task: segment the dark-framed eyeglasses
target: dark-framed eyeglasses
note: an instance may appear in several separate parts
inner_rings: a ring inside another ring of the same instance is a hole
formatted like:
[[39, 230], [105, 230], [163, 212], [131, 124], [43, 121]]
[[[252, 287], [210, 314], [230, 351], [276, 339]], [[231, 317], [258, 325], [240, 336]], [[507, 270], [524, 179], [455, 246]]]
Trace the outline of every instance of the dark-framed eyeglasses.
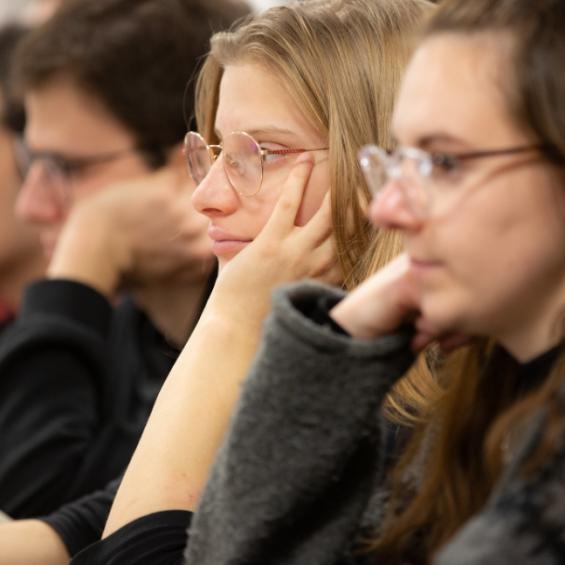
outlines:
[[49, 151], [31, 151], [24, 140], [20, 138], [14, 145], [14, 152], [19, 173], [23, 182], [33, 170], [36, 182], [40, 182], [43, 187], [51, 196], [59, 209], [63, 212], [67, 210], [72, 201], [73, 180], [90, 169], [147, 151], [139, 146], [133, 146], [110, 152], [103, 152], [93, 155], [72, 157]]
[[241, 195], [248, 197], [256, 195], [261, 189], [264, 170], [264, 163], [274, 159], [305, 152], [327, 150], [327, 147], [311, 149], [300, 148], [284, 149], [265, 149], [248, 133], [241, 131], [233, 132], [223, 138], [223, 142], [218, 145], [209, 145], [198, 132], [190, 131], [185, 135], [184, 149], [189, 171], [196, 184], [200, 184], [207, 175], [215, 161], [221, 154], [225, 173], [233, 189]]

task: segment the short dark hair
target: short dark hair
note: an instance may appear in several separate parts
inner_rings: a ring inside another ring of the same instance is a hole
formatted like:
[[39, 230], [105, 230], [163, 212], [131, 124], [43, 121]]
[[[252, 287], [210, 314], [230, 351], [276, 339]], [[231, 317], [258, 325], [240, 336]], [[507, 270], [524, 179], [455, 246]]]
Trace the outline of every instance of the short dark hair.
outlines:
[[21, 98], [16, 93], [11, 77], [11, 70], [15, 51], [18, 45], [28, 31], [26, 27], [16, 24], [10, 24], [0, 28], [0, 91], [3, 101], [3, 106], [0, 116], [0, 124], [5, 127], [17, 133], [22, 133], [25, 126], [25, 114]]
[[132, 132], [139, 146], [148, 150], [148, 154], [162, 154], [152, 166], [162, 166], [166, 149], [181, 141], [186, 130], [183, 114], [183, 98], [192, 109], [194, 102], [192, 78], [209, 47], [209, 38], [214, 31], [227, 28], [238, 18], [249, 13], [247, 4], [234, 0], [68, 0], [50, 20], [30, 34], [22, 43], [16, 57], [16, 74], [20, 88], [26, 91], [39, 88], [60, 77], [68, 77], [86, 92], [100, 100], [113, 116]]

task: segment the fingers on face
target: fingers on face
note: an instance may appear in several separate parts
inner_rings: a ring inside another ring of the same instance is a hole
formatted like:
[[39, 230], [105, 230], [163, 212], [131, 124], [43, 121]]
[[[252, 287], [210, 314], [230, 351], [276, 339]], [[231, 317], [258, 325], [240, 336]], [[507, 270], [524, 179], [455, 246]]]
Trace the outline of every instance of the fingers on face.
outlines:
[[301, 155], [293, 167], [286, 181], [278, 201], [275, 207], [267, 226], [275, 231], [286, 230], [294, 226], [295, 220], [303, 198], [304, 192], [309, 180], [313, 165], [311, 156], [306, 153]]
[[315, 242], [321, 242], [330, 238], [333, 232], [330, 191], [328, 190], [319, 209], [316, 212], [303, 228], [304, 233]]

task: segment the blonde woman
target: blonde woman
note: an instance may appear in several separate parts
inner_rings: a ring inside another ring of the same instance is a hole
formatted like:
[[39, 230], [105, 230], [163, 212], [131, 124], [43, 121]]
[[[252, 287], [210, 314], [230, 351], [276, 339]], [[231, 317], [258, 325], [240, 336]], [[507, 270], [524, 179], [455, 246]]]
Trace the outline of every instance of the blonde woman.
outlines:
[[[336, 282], [350, 289], [399, 251], [396, 236], [374, 234], [364, 216], [369, 197], [356, 162], [356, 147], [370, 140], [389, 145], [389, 123], [395, 94], [409, 50], [410, 37], [429, 11], [429, 3], [421, 0], [333, 1], [298, 3], [268, 11], [232, 32], [216, 34], [199, 80], [197, 115], [200, 131], [187, 134], [186, 149], [191, 174], [199, 184], [192, 199], [196, 208], [210, 219], [210, 234], [220, 267], [219, 278], [201, 320], [166, 383], [116, 497], [105, 531], [106, 540], [80, 553], [75, 562], [102, 561], [106, 563], [153, 562], [169, 558], [172, 538], [180, 560], [191, 510], [195, 509], [257, 346], [262, 323], [270, 307], [270, 292], [275, 285], [307, 277]], [[412, 379], [423, 387], [429, 374], [422, 368]]]

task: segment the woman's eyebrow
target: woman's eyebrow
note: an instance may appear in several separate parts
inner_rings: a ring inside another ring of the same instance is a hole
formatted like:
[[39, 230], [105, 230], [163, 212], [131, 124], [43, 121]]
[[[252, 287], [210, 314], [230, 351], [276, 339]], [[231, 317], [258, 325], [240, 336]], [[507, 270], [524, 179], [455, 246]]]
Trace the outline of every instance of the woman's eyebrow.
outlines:
[[253, 136], [260, 135], [269, 135], [274, 134], [290, 136], [291, 134], [292, 136], [296, 135], [296, 132], [287, 129], [274, 126], [265, 126], [267, 127], [256, 128], [248, 130], [246, 132]]
[[[276, 126], [272, 126], [268, 126], [256, 127], [249, 129], [244, 129], [232, 130], [235, 131], [243, 131], [247, 133], [252, 136], [277, 135], [291, 136], [295, 136], [297, 132]], [[214, 130], [215, 135], [220, 139], [223, 137], [217, 126]]]
[[441, 145], [454, 146], [455, 148], [462, 149], [466, 148], [470, 145], [457, 136], [444, 132], [434, 132], [434, 133], [423, 136], [417, 139], [416, 146], [428, 151], [432, 146]]

